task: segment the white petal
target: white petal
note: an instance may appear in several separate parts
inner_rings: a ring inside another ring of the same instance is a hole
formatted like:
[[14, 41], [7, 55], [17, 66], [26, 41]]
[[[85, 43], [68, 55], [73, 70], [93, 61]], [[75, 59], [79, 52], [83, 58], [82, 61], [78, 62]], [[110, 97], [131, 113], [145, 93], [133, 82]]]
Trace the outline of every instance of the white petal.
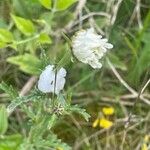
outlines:
[[100, 69], [102, 66], [102, 64], [101, 63], [96, 61], [94, 62], [95, 61], [90, 61], [89, 64], [92, 68], [96, 69]]
[[109, 43], [106, 43], [105, 46], [107, 49], [112, 49], [113, 47], [113, 45]]

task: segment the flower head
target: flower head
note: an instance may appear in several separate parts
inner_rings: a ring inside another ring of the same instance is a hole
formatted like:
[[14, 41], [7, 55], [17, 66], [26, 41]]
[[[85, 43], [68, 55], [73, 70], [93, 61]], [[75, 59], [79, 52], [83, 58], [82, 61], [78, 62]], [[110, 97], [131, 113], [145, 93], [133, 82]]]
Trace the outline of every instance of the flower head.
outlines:
[[54, 70], [54, 65], [48, 65], [45, 69], [41, 74], [38, 82], [38, 89], [44, 93], [52, 93], [59, 94], [60, 91], [64, 88], [65, 82], [66, 70], [63, 68], [62, 68], [56, 72]]
[[148, 150], [148, 148], [147, 144], [144, 143], [142, 146], [142, 149], [140, 150]]
[[113, 124], [114, 123], [104, 118], [101, 118], [99, 124], [99, 126], [106, 129], [110, 128]]
[[101, 68], [102, 66], [102, 65], [99, 61], [104, 55], [107, 51], [107, 49], [109, 49], [113, 48], [113, 45], [109, 43], [107, 39], [102, 39], [102, 36], [95, 33], [93, 28], [90, 28], [86, 30], [82, 30], [77, 33], [76, 36], [75, 35], [72, 42], [73, 52], [74, 54], [77, 59], [82, 62], [90, 65], [91, 67], [96, 68]]
[[145, 135], [144, 140], [144, 142], [148, 143], [146, 142], [150, 141], [150, 135]]
[[113, 115], [114, 113], [114, 108], [112, 107], [104, 107], [102, 110], [105, 115], [110, 116], [108, 115]]
[[145, 135], [144, 140], [142, 145], [141, 150], [148, 150], [148, 143], [150, 140], [150, 135]]
[[93, 128], [97, 127], [99, 124], [99, 127], [107, 129], [111, 127], [113, 124], [113, 122], [105, 118], [100, 118], [98, 119], [97, 117], [96, 121], [95, 119], [92, 125]]

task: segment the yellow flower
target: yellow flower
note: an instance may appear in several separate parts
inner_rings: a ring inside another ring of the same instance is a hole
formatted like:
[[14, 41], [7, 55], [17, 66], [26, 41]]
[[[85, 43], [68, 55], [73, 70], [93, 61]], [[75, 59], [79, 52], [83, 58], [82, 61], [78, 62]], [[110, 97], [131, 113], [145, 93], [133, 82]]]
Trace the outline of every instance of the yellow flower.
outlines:
[[149, 141], [150, 137], [149, 135], [145, 135], [144, 140], [144, 142], [148, 143], [147, 142]]
[[104, 107], [102, 110], [105, 115], [113, 115], [114, 113], [114, 108], [112, 107]]
[[140, 150], [148, 150], [148, 148], [146, 144], [145, 143], [142, 145], [142, 149]]
[[56, 150], [63, 150], [63, 148], [59, 147], [58, 146]]
[[92, 127], [94, 128], [98, 125], [99, 121], [99, 119], [97, 119], [93, 122]]
[[102, 118], [101, 120], [100, 118], [99, 126], [106, 129], [111, 127], [113, 124], [114, 123], [104, 118]]

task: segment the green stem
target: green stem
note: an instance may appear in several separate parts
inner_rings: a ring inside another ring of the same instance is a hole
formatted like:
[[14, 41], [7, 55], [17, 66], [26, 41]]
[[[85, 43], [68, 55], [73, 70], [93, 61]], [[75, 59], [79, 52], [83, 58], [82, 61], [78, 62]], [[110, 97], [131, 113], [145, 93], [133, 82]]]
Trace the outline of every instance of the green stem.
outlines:
[[28, 42], [32, 41], [38, 38], [39, 38], [40, 34], [38, 34], [30, 38], [20, 41], [15, 42], [16, 45], [19, 45], [24, 44]]

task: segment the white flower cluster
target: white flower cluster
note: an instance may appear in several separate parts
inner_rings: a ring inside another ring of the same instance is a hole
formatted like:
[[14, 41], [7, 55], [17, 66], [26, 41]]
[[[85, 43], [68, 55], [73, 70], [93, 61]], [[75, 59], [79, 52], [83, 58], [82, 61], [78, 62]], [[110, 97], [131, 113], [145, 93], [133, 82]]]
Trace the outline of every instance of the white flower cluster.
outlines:
[[86, 64], [88, 64], [95, 69], [96, 68], [101, 68], [102, 66], [102, 65], [99, 61], [104, 55], [107, 51], [107, 49], [109, 49], [113, 48], [113, 45], [109, 43], [106, 43], [109, 41], [106, 39], [102, 39], [102, 36], [95, 33], [93, 28], [90, 28], [86, 30], [82, 30], [76, 33], [76, 34], [73, 38], [72, 42], [73, 52], [76, 58], [80, 61]]
[[45, 69], [41, 74], [38, 82], [38, 89], [44, 93], [54, 93], [58, 95], [60, 91], [64, 88], [65, 82], [66, 70], [63, 68], [62, 68], [56, 72], [54, 70], [54, 65], [48, 65]]

